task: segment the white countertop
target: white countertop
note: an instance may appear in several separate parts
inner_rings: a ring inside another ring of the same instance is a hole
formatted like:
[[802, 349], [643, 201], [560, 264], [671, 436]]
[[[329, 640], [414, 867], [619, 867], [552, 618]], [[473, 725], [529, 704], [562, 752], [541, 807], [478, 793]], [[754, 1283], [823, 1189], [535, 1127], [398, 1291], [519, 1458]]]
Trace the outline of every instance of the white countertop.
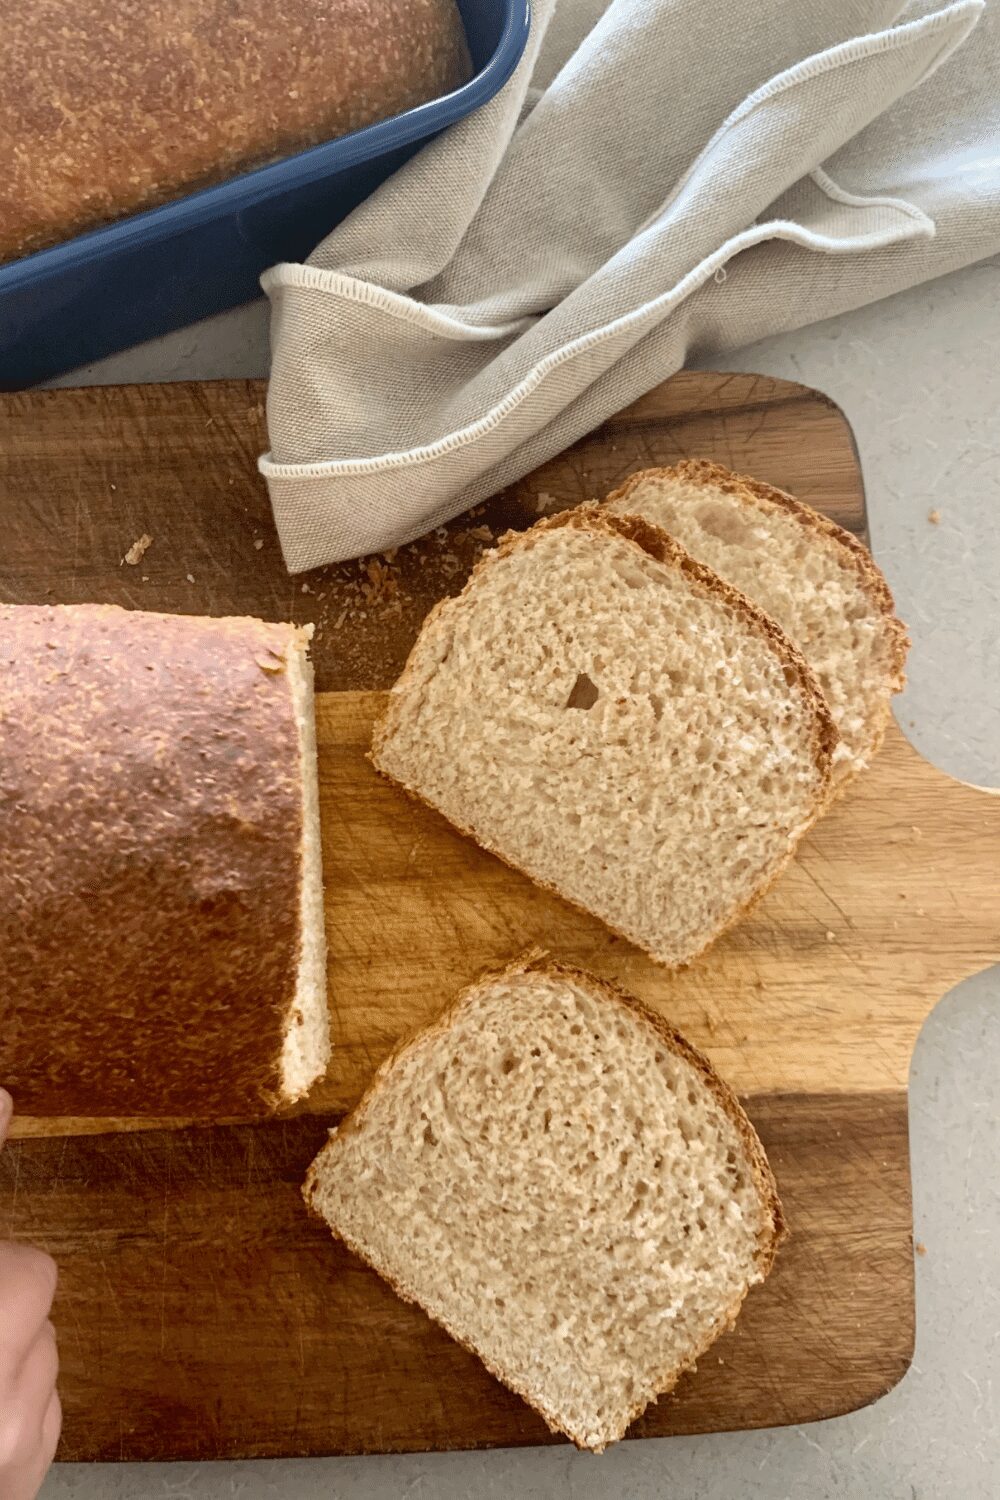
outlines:
[[[880, 1402], [847, 1417], [806, 1427], [624, 1443], [600, 1460], [565, 1447], [470, 1454], [219, 1464], [56, 1466], [42, 1491], [45, 1500], [421, 1500], [613, 1500], [951, 1500], [995, 1500], [1000, 1485], [1000, 968], [971, 979], [940, 1002], [921, 1035], [912, 1065], [910, 1118], [916, 1239], [927, 1248], [916, 1264], [918, 1332], [914, 1364], [900, 1385]], [[964, 779], [1000, 788], [1000, 260], [974, 267], [866, 309], [753, 346], [734, 357], [693, 361], [707, 367], [760, 371], [814, 385], [837, 401], [854, 427], [865, 477], [873, 546], [913, 637], [908, 688], [895, 705], [899, 722], [916, 746], [941, 768]], [[104, 362], [62, 384], [260, 375], [267, 372], [266, 308], [257, 303]]]

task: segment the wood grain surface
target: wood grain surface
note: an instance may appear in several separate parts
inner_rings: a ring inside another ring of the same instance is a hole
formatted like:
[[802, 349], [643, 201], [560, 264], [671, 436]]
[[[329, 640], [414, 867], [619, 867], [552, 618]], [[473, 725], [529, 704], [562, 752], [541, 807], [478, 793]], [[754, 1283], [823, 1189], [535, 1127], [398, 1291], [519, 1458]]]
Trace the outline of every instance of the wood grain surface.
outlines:
[[[476, 559], [499, 531], [532, 523], [542, 513], [605, 494], [638, 468], [691, 456], [717, 457], [797, 494], [859, 534], [864, 528], [863, 494], [851, 433], [836, 405], [815, 391], [762, 376], [683, 373], [478, 510], [395, 555], [336, 565], [291, 578], [285, 570], [257, 457], [267, 446], [262, 383], [238, 381], [29, 392], [0, 395], [0, 597], [12, 602], [108, 602], [134, 608], [205, 614], [245, 613], [315, 625], [314, 656], [319, 690], [383, 688], [394, 682], [427, 610], [444, 594], [458, 592]], [[135, 541], [153, 539], [138, 564], [122, 562]]]
[[[243, 382], [21, 394], [0, 398], [0, 597], [22, 601], [99, 599], [148, 608], [316, 620], [320, 697], [318, 718], [335, 1063], [298, 1117], [261, 1125], [22, 1119], [0, 1162], [0, 1232], [46, 1245], [59, 1259], [66, 1459], [216, 1457], [468, 1447], [547, 1441], [542, 1422], [415, 1309], [404, 1304], [306, 1217], [297, 1193], [308, 1160], [399, 1036], [432, 1016], [483, 965], [537, 943], [625, 983], [677, 1023], [739, 1089], [767, 1145], [793, 1231], [770, 1282], [752, 1294], [736, 1329], [635, 1426], [636, 1435], [801, 1422], [846, 1411], [885, 1392], [905, 1371], [914, 1340], [905, 1085], [913, 1042], [927, 1010], [958, 980], [999, 956], [1000, 798], [958, 785], [926, 765], [894, 729], [873, 768], [808, 836], [795, 863], [753, 914], [690, 969], [673, 976], [481, 851], [376, 777], [365, 759], [371, 721], [431, 602], [457, 587], [500, 529], [603, 491], [639, 466], [704, 455], [791, 489], [860, 534], [865, 529], [862, 488], [849, 428], [830, 401], [802, 388], [752, 376], [681, 375], [485, 507], [398, 554], [287, 577], [254, 461], [265, 444], [261, 388]], [[153, 538], [135, 566], [121, 559], [142, 536]]]
[[[57, 1312], [66, 1418], [60, 1459], [193, 1459], [506, 1446], [553, 1441], [541, 1419], [414, 1306], [404, 1303], [304, 1212], [299, 1190], [307, 1166], [325, 1139], [325, 1121], [307, 1117], [267, 1125], [26, 1141], [0, 1155], [0, 1189], [7, 1209], [5, 1231], [48, 1247], [60, 1263], [61, 1280]], [[736, 1328], [710, 1351], [673, 1397], [658, 1402], [634, 1428], [636, 1436], [805, 1421], [850, 1409], [892, 1387], [908, 1366], [912, 1346], [910, 1213], [904, 1094], [865, 1095], [758, 1095], [746, 1100], [776, 1172], [793, 1233], [765, 1287], [752, 1291]]]

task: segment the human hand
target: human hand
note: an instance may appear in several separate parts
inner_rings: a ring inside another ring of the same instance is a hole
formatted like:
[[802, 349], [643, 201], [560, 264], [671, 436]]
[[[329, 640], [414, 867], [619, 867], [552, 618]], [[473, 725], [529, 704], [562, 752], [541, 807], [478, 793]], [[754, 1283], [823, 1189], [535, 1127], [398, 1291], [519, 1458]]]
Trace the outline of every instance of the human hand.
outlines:
[[[56, 1266], [49, 1256], [26, 1245], [0, 1242], [0, 1497], [4, 1500], [35, 1500], [54, 1455], [61, 1427], [61, 1409], [56, 1387], [58, 1364], [55, 1334], [49, 1315], [57, 1280]], [[0, 1088], [0, 1149], [6, 1137], [13, 1111], [11, 1097]]]

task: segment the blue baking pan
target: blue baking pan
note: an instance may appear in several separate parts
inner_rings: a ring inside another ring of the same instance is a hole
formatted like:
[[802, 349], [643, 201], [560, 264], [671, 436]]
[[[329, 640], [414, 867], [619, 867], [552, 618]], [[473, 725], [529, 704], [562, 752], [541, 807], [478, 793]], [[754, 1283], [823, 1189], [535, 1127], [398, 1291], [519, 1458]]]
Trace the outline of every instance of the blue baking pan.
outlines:
[[458, 0], [474, 68], [472, 80], [452, 93], [331, 142], [0, 267], [0, 389], [19, 389], [258, 296], [260, 272], [277, 261], [303, 259], [323, 236], [433, 135], [489, 100], [508, 79], [525, 47], [529, 23], [529, 0]]

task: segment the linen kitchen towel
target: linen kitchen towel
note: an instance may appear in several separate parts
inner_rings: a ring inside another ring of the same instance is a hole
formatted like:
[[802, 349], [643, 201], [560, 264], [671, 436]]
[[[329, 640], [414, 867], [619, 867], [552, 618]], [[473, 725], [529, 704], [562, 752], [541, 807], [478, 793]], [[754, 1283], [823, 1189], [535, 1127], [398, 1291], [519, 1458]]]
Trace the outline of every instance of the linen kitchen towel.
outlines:
[[293, 571], [404, 544], [542, 463], [683, 365], [881, 297], [1000, 251], [1000, 0], [960, 0], [944, 7], [885, 0], [749, 0], [726, 7], [704, 0], [535, 0], [526, 55], [496, 99], [426, 147], [323, 241], [305, 264], [281, 264], [262, 278], [272, 304], [273, 365], [267, 405], [271, 452], [262, 458], [287, 566]]

